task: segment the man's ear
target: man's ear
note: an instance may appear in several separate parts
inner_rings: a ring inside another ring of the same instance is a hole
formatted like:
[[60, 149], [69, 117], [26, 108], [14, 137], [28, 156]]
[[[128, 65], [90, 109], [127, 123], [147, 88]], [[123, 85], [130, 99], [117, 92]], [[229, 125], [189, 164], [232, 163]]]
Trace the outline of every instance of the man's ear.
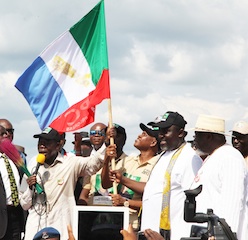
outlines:
[[186, 133], [182, 127], [181, 129], [180, 129], [178, 134], [179, 138], [183, 138], [187, 135], [187, 131]]
[[59, 141], [60, 142], [56, 142], [56, 150], [59, 151], [61, 146], [61, 142]]
[[154, 137], [150, 145], [152, 147], [156, 146], [158, 143], [157, 139]]
[[62, 139], [64, 140], [60, 140], [60, 145], [63, 147], [65, 145], [66, 141], [66, 139]]

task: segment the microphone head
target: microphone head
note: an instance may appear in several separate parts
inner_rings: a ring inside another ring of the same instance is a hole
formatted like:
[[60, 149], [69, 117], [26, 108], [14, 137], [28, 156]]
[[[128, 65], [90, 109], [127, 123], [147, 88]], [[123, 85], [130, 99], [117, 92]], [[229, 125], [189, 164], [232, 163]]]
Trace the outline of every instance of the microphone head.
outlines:
[[37, 157], [36, 161], [40, 164], [44, 164], [45, 160], [45, 155], [43, 154], [38, 154]]

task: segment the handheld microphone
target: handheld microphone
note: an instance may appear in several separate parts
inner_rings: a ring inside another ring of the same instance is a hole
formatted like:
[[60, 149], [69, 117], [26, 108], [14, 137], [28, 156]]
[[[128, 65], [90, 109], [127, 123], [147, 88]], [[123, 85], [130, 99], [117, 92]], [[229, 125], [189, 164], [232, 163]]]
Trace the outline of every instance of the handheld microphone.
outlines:
[[36, 159], [37, 163], [35, 170], [33, 174], [37, 175], [40, 165], [43, 165], [45, 161], [45, 155], [43, 154], [38, 154]]

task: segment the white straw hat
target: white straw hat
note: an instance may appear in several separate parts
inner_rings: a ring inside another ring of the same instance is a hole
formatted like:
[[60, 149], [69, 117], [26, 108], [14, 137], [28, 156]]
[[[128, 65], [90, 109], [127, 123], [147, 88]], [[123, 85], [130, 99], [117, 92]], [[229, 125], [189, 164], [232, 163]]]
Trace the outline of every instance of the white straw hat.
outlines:
[[191, 129], [197, 132], [205, 132], [216, 133], [220, 134], [227, 135], [225, 132], [225, 120], [218, 117], [206, 115], [201, 115], [203, 114], [199, 115], [196, 123], [195, 128]]
[[234, 125], [232, 130], [231, 131], [240, 133], [245, 135], [248, 134], [248, 122], [247, 122], [243, 120], [236, 122]]

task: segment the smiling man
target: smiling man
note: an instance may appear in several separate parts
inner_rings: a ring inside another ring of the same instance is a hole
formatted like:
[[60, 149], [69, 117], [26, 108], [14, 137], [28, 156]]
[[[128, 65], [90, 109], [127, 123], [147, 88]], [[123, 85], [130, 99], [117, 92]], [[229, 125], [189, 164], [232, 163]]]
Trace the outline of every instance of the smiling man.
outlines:
[[[168, 111], [164, 115], [157, 117], [155, 121], [147, 123], [152, 127], [150, 131], [148, 127], [143, 124], [141, 126], [142, 130], [150, 132], [151, 131], [155, 131], [159, 133], [157, 139], [160, 144], [161, 152], [155, 165], [149, 173], [149, 178], [146, 184], [143, 182], [136, 182], [132, 180], [116, 174], [115, 171], [111, 171], [119, 182], [136, 192], [143, 193], [142, 204], [141, 230], [144, 231], [150, 229], [158, 233], [160, 232], [164, 239], [178, 240], [182, 237], [190, 235], [191, 224], [185, 222], [183, 218], [184, 212], [184, 205], [185, 195], [184, 190], [189, 189], [195, 175], [202, 164], [201, 158], [195, 153], [190, 144], [186, 144], [185, 139], [186, 133], [184, 129], [187, 123], [180, 113]], [[167, 200], [163, 197], [167, 196]], [[138, 142], [135, 143], [137, 146]]]
[[185, 121], [183, 116], [176, 112], [168, 111], [155, 122], [150, 125], [159, 128], [159, 135], [158, 135], [160, 146], [163, 151], [157, 163], [154, 167], [144, 189], [142, 204], [143, 209], [142, 213], [141, 230], [152, 229], [153, 231], [160, 232], [164, 239], [178, 240], [182, 237], [189, 236], [190, 232], [191, 224], [185, 222], [183, 218], [184, 212], [184, 205], [185, 195], [184, 190], [189, 189], [195, 175], [202, 164], [202, 161], [189, 144], [186, 144], [185, 139], [186, 133], [184, 129], [187, 122]]
[[[21, 204], [24, 209], [29, 211], [26, 225], [25, 240], [29, 240], [41, 229], [48, 226], [56, 228], [61, 233], [61, 239], [68, 239], [67, 225], [71, 223], [73, 212], [73, 208], [75, 205], [74, 190], [77, 179], [82, 176], [94, 174], [101, 168], [105, 150], [98, 151], [94, 156], [88, 157], [80, 157], [72, 155], [62, 156], [60, 152], [60, 145], [61, 135], [55, 130], [51, 128], [47, 128], [40, 134], [34, 135], [34, 138], [38, 138], [38, 152], [45, 155], [45, 160], [44, 165], [40, 165], [37, 175], [33, 175], [22, 181], [21, 192]], [[33, 185], [37, 182], [44, 188], [44, 193], [40, 194], [37, 194]], [[29, 167], [30, 172], [35, 169], [36, 163], [34, 161]], [[113, 146], [110, 152], [115, 153], [115, 149]]]

